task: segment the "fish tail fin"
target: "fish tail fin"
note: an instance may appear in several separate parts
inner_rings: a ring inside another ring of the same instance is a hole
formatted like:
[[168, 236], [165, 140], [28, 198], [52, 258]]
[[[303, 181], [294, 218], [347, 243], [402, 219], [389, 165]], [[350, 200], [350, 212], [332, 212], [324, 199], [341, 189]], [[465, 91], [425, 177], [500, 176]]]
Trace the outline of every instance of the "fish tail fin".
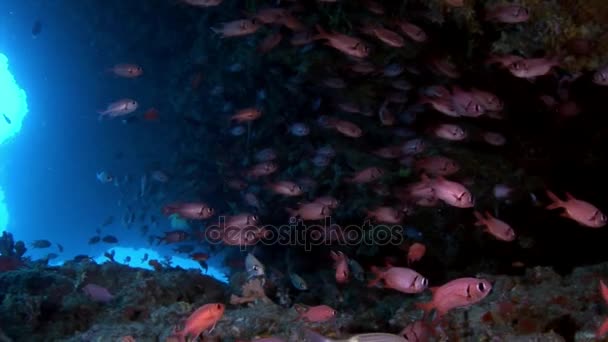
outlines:
[[549, 190], [546, 190], [546, 193], [549, 198], [553, 203], [550, 204], [545, 208], [550, 210], [552, 209], [555, 209], [561, 207], [562, 207], [563, 202], [559, 199], [559, 197]]
[[322, 28], [319, 24], [315, 25], [315, 26], [318, 32], [319, 33], [311, 38], [314, 40], [326, 39], [328, 37], [329, 33]]

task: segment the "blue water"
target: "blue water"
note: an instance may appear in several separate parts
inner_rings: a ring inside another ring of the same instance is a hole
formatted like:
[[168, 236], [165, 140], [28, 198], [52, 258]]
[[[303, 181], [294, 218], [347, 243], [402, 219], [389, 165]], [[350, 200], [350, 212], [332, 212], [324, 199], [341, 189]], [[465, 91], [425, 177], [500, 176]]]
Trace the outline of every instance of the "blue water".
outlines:
[[[8, 131], [3, 118], [0, 123], [0, 227], [9, 231], [18, 239], [25, 241], [29, 249], [26, 255], [36, 259], [58, 251], [56, 244], [61, 244], [65, 250], [55, 262], [71, 259], [80, 254], [99, 256], [116, 245], [101, 244], [89, 245], [88, 240], [108, 216], [115, 216], [114, 224], [103, 228], [102, 235], [114, 235], [119, 239], [116, 260], [121, 262], [126, 254], [133, 253], [130, 265], [150, 268], [136, 253], [155, 254], [153, 250], [140, 252], [151, 247], [137, 226], [127, 230], [119, 223], [127, 206], [121, 199], [125, 190], [110, 184], [102, 184], [96, 180], [96, 172], [108, 169], [119, 178], [131, 174], [138, 182], [141, 174], [151, 171], [149, 166], [167, 167], [172, 152], [167, 148], [179, 132], [169, 125], [127, 125], [118, 120], [99, 123], [96, 111], [112, 101], [126, 97], [137, 98], [143, 110], [152, 106], [151, 101], [158, 96], [151, 87], [146, 87], [146, 79], [128, 80], [116, 79], [104, 71], [113, 64], [137, 60], [147, 70], [145, 57], [130, 49], [122, 51], [116, 45], [109, 49], [98, 41], [87, 17], [69, 16], [64, 13], [70, 1], [0, 1], [0, 51], [8, 58], [10, 71], [16, 82], [27, 93], [27, 109], [20, 108], [19, 113], [29, 112], [22, 121], [16, 113]], [[7, 82], [4, 72], [0, 78], [3, 103], [11, 108], [22, 99], [19, 92], [4, 92], [13, 82]], [[188, 268], [201, 268], [194, 261], [179, 258], [172, 251], [173, 246], [153, 248], [162, 256], [173, 255], [173, 264]], [[160, 220], [159, 228], [150, 230], [151, 235], [160, 235], [171, 227], [157, 208], [153, 209]], [[38, 239], [48, 239], [55, 244], [47, 249], [33, 249], [28, 243]], [[210, 272], [223, 279], [224, 275], [218, 260], [211, 260]], [[36, 20], [42, 20], [42, 32], [34, 38], [30, 29]], [[16, 133], [21, 132], [2, 145], [3, 138]]]

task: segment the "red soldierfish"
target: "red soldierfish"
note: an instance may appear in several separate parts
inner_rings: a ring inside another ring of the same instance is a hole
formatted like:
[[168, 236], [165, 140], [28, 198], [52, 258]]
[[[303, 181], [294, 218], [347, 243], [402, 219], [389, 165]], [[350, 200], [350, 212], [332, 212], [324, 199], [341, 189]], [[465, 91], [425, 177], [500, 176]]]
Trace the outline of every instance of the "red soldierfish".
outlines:
[[415, 169], [435, 176], [448, 176], [458, 172], [460, 168], [457, 162], [449, 158], [439, 155], [435, 155], [418, 160], [415, 164]]
[[492, 288], [492, 284], [488, 281], [484, 279], [472, 278], [460, 278], [451, 281], [439, 287], [430, 288], [433, 293], [432, 301], [424, 303], [417, 303], [416, 306], [427, 313], [434, 309], [437, 313], [436, 319], [438, 319], [452, 309], [462, 307], [466, 307], [474, 304], [484, 299], [490, 292]]
[[474, 200], [473, 196], [469, 190], [461, 184], [456, 182], [450, 181], [440, 176], [436, 179], [430, 180], [426, 175], [422, 175], [422, 179], [432, 188], [435, 196], [443, 201], [447, 204], [455, 207], [464, 208], [470, 208], [474, 206]]
[[323, 203], [317, 202], [307, 203], [301, 204], [298, 209], [294, 209], [286, 208], [286, 211], [293, 217], [306, 221], [310, 221], [321, 220], [331, 215], [331, 210], [328, 206]]
[[298, 319], [301, 319], [308, 322], [316, 323], [321, 322], [325, 322], [334, 318], [337, 314], [336, 310], [326, 305], [321, 305], [309, 307], [307, 306], [297, 304], [293, 306], [299, 315]]
[[503, 4], [490, 7], [491, 8], [486, 9], [485, 20], [486, 20], [504, 23], [520, 23], [528, 21], [530, 16], [528, 9], [522, 6], [513, 4]]
[[324, 30], [321, 26], [317, 25], [317, 29], [320, 33], [314, 37], [314, 40], [324, 39], [328, 40], [327, 45], [332, 47], [350, 56], [358, 58], [366, 58], [369, 54], [369, 48], [362, 40], [344, 34], [336, 33], [329, 33]]
[[397, 224], [401, 223], [404, 217], [404, 213], [392, 207], [382, 206], [376, 208], [373, 210], [367, 212], [367, 218], [371, 218], [375, 221], [381, 223], [393, 224]]
[[569, 218], [585, 226], [592, 228], [599, 228], [605, 226], [608, 221], [608, 218], [600, 210], [590, 203], [575, 198], [570, 194], [566, 192], [567, 200], [562, 202], [555, 194], [550, 191], [547, 191], [547, 196], [554, 202], [547, 207], [547, 209], [565, 208], [565, 211], [562, 216]]
[[496, 238], [500, 240], [509, 242], [515, 239], [516, 235], [513, 229], [506, 223], [494, 217], [488, 212], [485, 213], [485, 217], [479, 212], [475, 211], [474, 214], [477, 220], [475, 225], [480, 226], [486, 226], [485, 231], [496, 237]]
[[359, 171], [351, 178], [344, 180], [348, 183], [357, 183], [359, 184], [372, 182], [377, 180], [381, 178], [385, 174], [385, 170], [378, 167], [369, 167]]
[[428, 285], [428, 280], [414, 270], [407, 268], [395, 267], [391, 267], [381, 270], [374, 266], [372, 266], [371, 270], [375, 275], [377, 277], [369, 282], [368, 286], [374, 286], [381, 281], [383, 281], [385, 287], [409, 294], [420, 293], [426, 289]]
[[335, 263], [334, 267], [336, 268], [335, 278], [337, 283], [342, 284], [346, 283], [349, 279], [349, 275], [348, 258], [340, 251], [337, 252], [331, 251], [330, 254]]
[[175, 332], [173, 336], [178, 338], [178, 342], [185, 342], [187, 338], [192, 338], [196, 339], [201, 333], [210, 328], [212, 331], [216, 324], [224, 314], [225, 308], [224, 304], [218, 303], [212, 303], [210, 304], [206, 304], [202, 306], [189, 316], [186, 322], [183, 330]]
[[220, 27], [212, 27], [211, 30], [215, 33], [220, 34], [220, 38], [235, 37], [242, 36], [251, 34], [256, 32], [262, 25], [255, 19], [242, 19], [229, 22], [222, 23]]
[[457, 125], [453, 124], [438, 124], [433, 130], [434, 135], [440, 138], [452, 141], [459, 141], [464, 140], [467, 136], [467, 132], [461, 127]]
[[107, 70], [117, 76], [127, 78], [136, 78], [142, 75], [143, 74], [143, 70], [140, 66], [133, 64], [118, 64], [113, 67]]
[[163, 214], [166, 215], [177, 214], [183, 218], [195, 220], [200, 220], [207, 219], [214, 215], [214, 209], [205, 203], [200, 202], [198, 203], [175, 203], [167, 205], [163, 208]]
[[262, 113], [261, 111], [255, 108], [248, 108], [240, 110], [231, 117], [231, 120], [235, 120], [239, 123], [251, 121], [255, 120], [261, 117]]
[[509, 70], [511, 74], [517, 77], [522, 78], [532, 79], [539, 76], [542, 76], [550, 72], [553, 67], [559, 65], [559, 61], [557, 59], [541, 58], [536, 58], [532, 59], [524, 59], [517, 61], [513, 63], [509, 66]]
[[269, 184], [267, 187], [276, 194], [280, 194], [286, 196], [299, 196], [303, 194], [303, 191], [299, 184], [289, 181], [277, 181], [277, 182]]

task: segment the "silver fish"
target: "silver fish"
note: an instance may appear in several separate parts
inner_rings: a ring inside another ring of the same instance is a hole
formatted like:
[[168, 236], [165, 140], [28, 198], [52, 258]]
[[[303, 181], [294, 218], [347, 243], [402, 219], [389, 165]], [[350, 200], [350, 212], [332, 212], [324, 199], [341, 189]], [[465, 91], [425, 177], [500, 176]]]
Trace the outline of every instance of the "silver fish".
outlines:
[[260, 277], [265, 275], [265, 268], [263, 264], [254, 256], [250, 253], [246, 256], [245, 261], [245, 268], [249, 279], [255, 277]]
[[305, 333], [306, 341], [311, 342], [409, 342], [403, 337], [398, 335], [386, 333], [368, 333], [358, 334], [351, 337], [347, 339], [331, 339], [323, 336], [309, 329], [305, 329]]
[[301, 277], [297, 274], [290, 272], [289, 273], [289, 277], [293, 286], [297, 289], [303, 291], [308, 290], [308, 287], [306, 281]]

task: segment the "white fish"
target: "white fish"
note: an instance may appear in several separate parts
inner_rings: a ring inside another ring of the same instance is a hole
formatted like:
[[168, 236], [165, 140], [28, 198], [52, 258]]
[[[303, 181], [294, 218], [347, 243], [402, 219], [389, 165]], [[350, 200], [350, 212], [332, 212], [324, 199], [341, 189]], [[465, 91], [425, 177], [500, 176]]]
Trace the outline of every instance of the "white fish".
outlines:
[[248, 278], [260, 277], [265, 275], [265, 268], [264, 266], [254, 255], [250, 253], [246, 256], [245, 261], [245, 268], [248, 275]]

